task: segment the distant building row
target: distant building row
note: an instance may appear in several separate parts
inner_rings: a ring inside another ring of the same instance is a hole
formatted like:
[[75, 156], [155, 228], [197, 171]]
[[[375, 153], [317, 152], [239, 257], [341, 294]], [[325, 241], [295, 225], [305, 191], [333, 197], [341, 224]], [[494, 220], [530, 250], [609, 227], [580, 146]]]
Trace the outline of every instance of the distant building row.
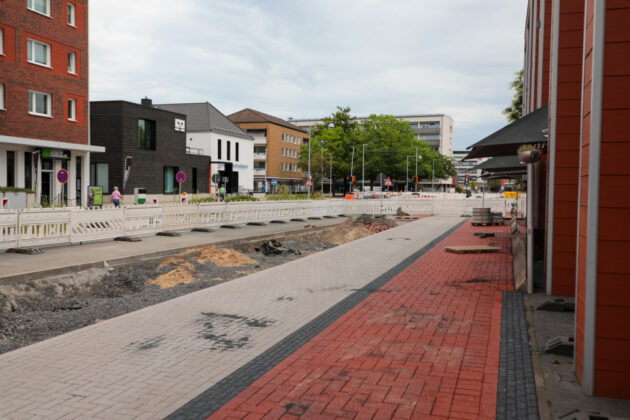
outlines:
[[[319, 121], [313, 120], [286, 121], [250, 108], [226, 116], [209, 103], [153, 104], [147, 97], [139, 104], [123, 101], [88, 102], [88, 0], [53, 1], [47, 0], [3, 1], [0, 25], [0, 188], [11, 187], [35, 190], [35, 206], [63, 203], [87, 206], [88, 186], [99, 185], [107, 194], [117, 185], [127, 197], [137, 188], [144, 188], [150, 194], [173, 194], [179, 191], [180, 184], [175, 176], [182, 171], [187, 179], [180, 185], [183, 191], [215, 194], [222, 183], [230, 192], [268, 192], [274, 185], [282, 184], [294, 191], [303, 190], [304, 174], [298, 166], [301, 145], [308, 141], [308, 128]], [[453, 120], [444, 115], [397, 116], [415, 129], [418, 137], [446, 156], [453, 156]], [[66, 171], [69, 179], [58, 178], [61, 169]]]

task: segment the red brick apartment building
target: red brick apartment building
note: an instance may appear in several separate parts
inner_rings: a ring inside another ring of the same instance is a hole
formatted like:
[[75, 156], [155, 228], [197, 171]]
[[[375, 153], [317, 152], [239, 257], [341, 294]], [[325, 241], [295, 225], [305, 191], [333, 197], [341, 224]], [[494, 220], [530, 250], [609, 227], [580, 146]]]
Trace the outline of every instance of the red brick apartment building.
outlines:
[[[546, 294], [575, 297], [575, 372], [586, 394], [608, 397], [630, 399], [630, 267], [626, 259], [630, 252], [630, 168], [626, 161], [630, 149], [630, 0], [529, 0], [525, 34], [523, 113], [520, 126], [526, 125], [529, 116], [544, 112], [548, 121], [543, 141], [522, 139], [514, 145], [538, 142], [543, 157], [534, 166], [534, 208], [531, 217], [542, 241], [538, 242], [544, 256]], [[469, 157], [500, 156], [502, 152], [485, 139], [473, 145]], [[501, 130], [508, 130], [519, 121]]]
[[[58, 202], [62, 194], [70, 205], [87, 204], [87, 188], [90, 177], [90, 152], [103, 152], [104, 148], [90, 145], [88, 123], [88, 0], [2, 0], [0, 4], [0, 187], [8, 186], [35, 190], [37, 205]], [[56, 173], [62, 168], [68, 171], [68, 181], [65, 185], [57, 181]]]

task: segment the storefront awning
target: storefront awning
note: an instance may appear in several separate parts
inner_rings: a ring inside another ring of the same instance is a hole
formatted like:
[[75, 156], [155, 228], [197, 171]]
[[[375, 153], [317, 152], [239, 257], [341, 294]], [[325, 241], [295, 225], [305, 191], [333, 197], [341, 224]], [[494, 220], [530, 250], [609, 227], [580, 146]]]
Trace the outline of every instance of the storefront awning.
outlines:
[[521, 162], [516, 154], [514, 155], [494, 157], [472, 168], [472, 170], [482, 169], [485, 172], [492, 172], [510, 170], [522, 170], [526, 171], [527, 168], [525, 163]]
[[38, 148], [60, 149], [65, 150], [76, 151], [99, 152], [105, 152], [105, 147], [85, 144], [81, 144], [48, 140], [34, 139], [20, 137], [6, 136], [0, 135], [0, 144], [6, 144], [28, 146]]
[[548, 115], [548, 106], [544, 106], [514, 122], [504, 127], [469, 147], [466, 149], [472, 149], [464, 159], [504, 156], [516, 155], [518, 148], [524, 144], [533, 144], [542, 147], [547, 141]]

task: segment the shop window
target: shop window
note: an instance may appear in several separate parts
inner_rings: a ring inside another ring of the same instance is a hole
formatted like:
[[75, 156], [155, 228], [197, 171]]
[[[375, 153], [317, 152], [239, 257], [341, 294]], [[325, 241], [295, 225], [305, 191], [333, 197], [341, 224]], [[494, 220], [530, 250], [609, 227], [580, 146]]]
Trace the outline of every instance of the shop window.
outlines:
[[109, 169], [107, 163], [90, 163], [90, 185], [97, 186], [102, 186], [104, 194], [110, 192], [109, 185]]
[[178, 167], [166, 166], [164, 168], [164, 194], [176, 193], [178, 189], [178, 184], [176, 179], [176, 175], [178, 171]]
[[24, 152], [24, 164], [25, 162], [24, 170], [25, 188], [30, 189], [32, 189], [33, 184], [32, 183], [32, 177], [33, 173], [32, 172], [33, 164], [32, 160], [33, 160], [32, 152]]
[[7, 187], [15, 187], [15, 151], [6, 151], [6, 171]]
[[138, 119], [138, 148], [148, 150], [155, 150], [156, 148], [155, 121], [140, 119]]

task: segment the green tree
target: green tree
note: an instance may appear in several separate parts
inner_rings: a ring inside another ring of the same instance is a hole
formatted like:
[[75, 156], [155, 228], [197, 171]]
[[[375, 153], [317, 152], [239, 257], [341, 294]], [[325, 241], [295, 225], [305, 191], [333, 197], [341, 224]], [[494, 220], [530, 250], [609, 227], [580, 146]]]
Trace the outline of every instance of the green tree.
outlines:
[[511, 89], [515, 90], [514, 97], [510, 106], [504, 109], [502, 113], [506, 116], [509, 122], [514, 122], [522, 117], [523, 93], [523, 70], [515, 73], [516, 79], [509, 84]]
[[[418, 149], [418, 173], [421, 179], [430, 179], [434, 167], [436, 180], [456, 174], [452, 160], [439, 154], [426, 143], [418, 140], [407, 122], [398, 120], [391, 115], [372, 115], [359, 125], [351, 115], [349, 107], [337, 107], [337, 111], [322, 120], [322, 123], [311, 130], [311, 171], [313, 183], [316, 189], [323, 177], [328, 177], [331, 162], [334, 180], [344, 180], [344, 189], [349, 187], [350, 173], [352, 162], [352, 150], [355, 149], [354, 157], [353, 172], [358, 181], [361, 177], [363, 144], [365, 144], [365, 167], [366, 185], [379, 181], [378, 177], [381, 173], [395, 181], [404, 181], [406, 174], [407, 156], [414, 156]], [[306, 176], [308, 172], [308, 144], [304, 144], [301, 150], [299, 164]], [[409, 159], [409, 176], [415, 175], [415, 160]]]

